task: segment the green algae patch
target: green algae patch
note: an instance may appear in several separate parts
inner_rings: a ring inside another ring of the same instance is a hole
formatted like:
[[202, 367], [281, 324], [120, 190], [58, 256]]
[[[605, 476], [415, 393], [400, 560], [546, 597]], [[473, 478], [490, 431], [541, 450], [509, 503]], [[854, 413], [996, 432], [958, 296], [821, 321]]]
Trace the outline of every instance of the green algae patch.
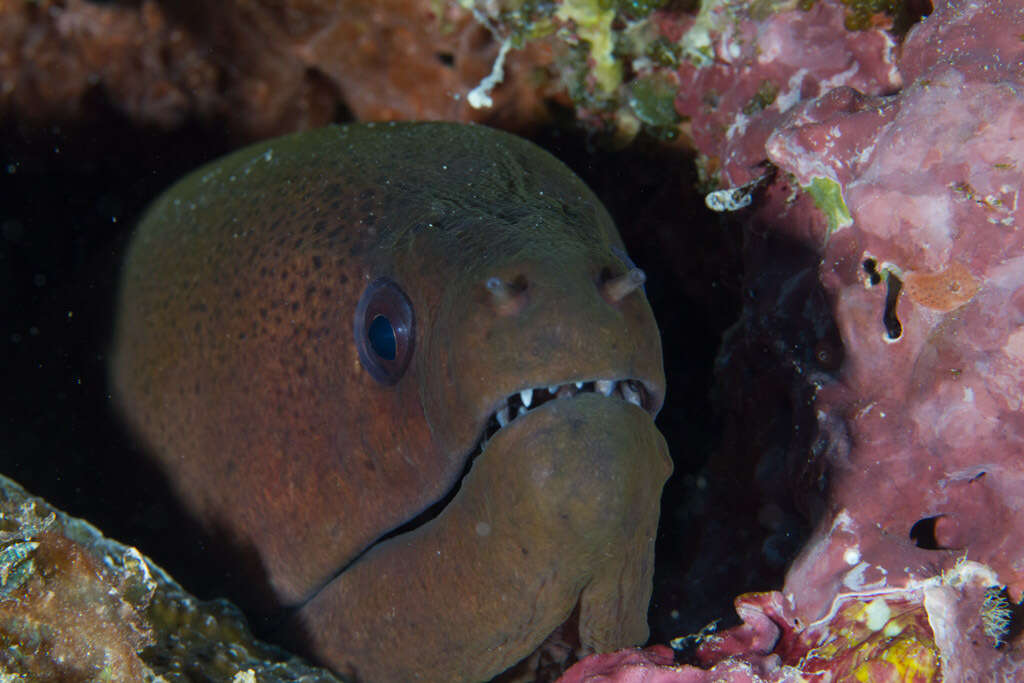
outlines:
[[629, 102], [630, 106], [639, 119], [644, 123], [655, 127], [662, 127], [673, 126], [681, 120], [675, 108], [675, 98], [678, 87], [675, 82], [670, 76], [659, 74], [652, 75], [636, 79], [629, 84]]
[[811, 196], [819, 210], [825, 215], [828, 222], [828, 229], [826, 235], [826, 240], [838, 230], [851, 226], [853, 222], [851, 214], [844, 200], [841, 187], [839, 183], [831, 179], [823, 177], [814, 177], [809, 185], [803, 187]]

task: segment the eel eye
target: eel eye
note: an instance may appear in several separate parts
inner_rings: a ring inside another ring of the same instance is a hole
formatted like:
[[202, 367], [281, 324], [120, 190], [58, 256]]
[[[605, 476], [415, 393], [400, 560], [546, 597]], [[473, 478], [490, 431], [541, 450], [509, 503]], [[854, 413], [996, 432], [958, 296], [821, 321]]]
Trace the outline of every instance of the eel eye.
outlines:
[[369, 284], [358, 302], [355, 317], [355, 341], [361, 363], [375, 380], [383, 384], [393, 385], [404, 375], [412, 356], [415, 336], [414, 312], [410, 300], [395, 282], [387, 278], [378, 278]]

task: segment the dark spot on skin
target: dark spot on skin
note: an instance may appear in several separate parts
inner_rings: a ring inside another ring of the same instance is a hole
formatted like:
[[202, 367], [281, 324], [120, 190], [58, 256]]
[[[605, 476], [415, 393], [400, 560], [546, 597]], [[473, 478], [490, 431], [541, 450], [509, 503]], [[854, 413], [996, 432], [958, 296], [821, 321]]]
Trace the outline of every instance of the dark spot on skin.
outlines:
[[308, 286], [305, 293], [305, 298], [308, 303], [311, 300], [316, 291], [316, 286]]
[[267, 277], [269, 273], [268, 268], [264, 266], [260, 268], [259, 272], [259, 276], [262, 278], [266, 278]]
[[322, 266], [322, 258], [318, 255], [314, 255], [312, 260], [314, 269], [319, 270]]
[[454, 65], [455, 59], [454, 55], [449, 52], [440, 52], [436, 54], [436, 56], [439, 62], [443, 65], [447, 67], [451, 67]]
[[300, 309], [300, 305], [298, 302], [294, 302], [291, 304], [291, 308], [292, 312], [296, 312]]
[[281, 280], [284, 281], [288, 279], [289, 275], [289, 271], [286, 269], [281, 272]]
[[261, 317], [261, 318], [265, 320], [267, 318], [268, 312], [266, 308], [260, 308], [259, 312]]
[[294, 243], [293, 247], [297, 249], [301, 247], [304, 241], [303, 238], [299, 237]]
[[242, 297], [242, 292], [240, 289], [236, 288], [233, 292], [233, 296], [235, 300], [240, 300]]
[[238, 339], [241, 340], [245, 340], [247, 337], [247, 333], [243, 332], [240, 332], [238, 336]]
[[317, 234], [321, 233], [325, 229], [327, 224], [325, 220], [318, 220], [313, 226], [313, 232]]

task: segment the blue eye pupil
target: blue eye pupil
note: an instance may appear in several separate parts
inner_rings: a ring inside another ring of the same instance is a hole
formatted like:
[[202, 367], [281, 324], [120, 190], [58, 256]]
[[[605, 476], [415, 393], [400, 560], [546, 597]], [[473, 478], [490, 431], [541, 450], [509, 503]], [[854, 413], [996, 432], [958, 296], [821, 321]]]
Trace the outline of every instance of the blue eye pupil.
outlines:
[[377, 315], [372, 321], [368, 329], [368, 340], [371, 347], [378, 356], [387, 360], [395, 360], [397, 349], [397, 343], [395, 333], [391, 323], [388, 318], [382, 315]]

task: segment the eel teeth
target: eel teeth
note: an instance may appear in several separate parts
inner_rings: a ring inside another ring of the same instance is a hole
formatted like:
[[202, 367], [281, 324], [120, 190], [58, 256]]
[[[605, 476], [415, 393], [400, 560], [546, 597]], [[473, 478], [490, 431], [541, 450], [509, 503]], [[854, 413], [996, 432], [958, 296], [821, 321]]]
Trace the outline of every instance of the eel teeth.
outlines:
[[631, 381], [620, 382], [619, 389], [624, 399], [629, 402], [639, 407], [642, 407], [642, 402], [640, 394]]
[[609, 379], [596, 379], [598, 380], [571, 381], [556, 385], [527, 388], [516, 392], [507, 398], [489, 418], [479, 445], [481, 450], [494, 433], [519, 417], [549, 401], [571, 398], [579, 393], [595, 392], [606, 397], [615, 397], [645, 409], [650, 402], [647, 391], [642, 382], [634, 379], [613, 380]]

